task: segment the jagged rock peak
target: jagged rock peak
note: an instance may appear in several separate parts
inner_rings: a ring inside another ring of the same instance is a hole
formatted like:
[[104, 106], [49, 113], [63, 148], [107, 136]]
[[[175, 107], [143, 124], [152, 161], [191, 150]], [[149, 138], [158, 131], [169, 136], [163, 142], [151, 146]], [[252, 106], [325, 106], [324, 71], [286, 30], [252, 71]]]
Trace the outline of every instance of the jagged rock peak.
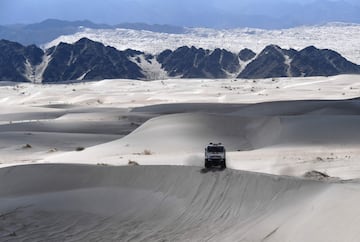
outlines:
[[26, 46], [6, 40], [0, 40], [0, 81], [8, 81], [27, 82], [31, 81], [58, 82], [73, 80], [90, 80], [113, 79], [153, 79], [159, 77], [200, 78], [227, 78], [231, 77], [248, 78], [290, 77], [307, 76], [328, 76], [342, 74], [360, 74], [360, 66], [347, 60], [337, 52], [327, 49], [319, 49], [314, 46], [307, 47], [299, 51], [292, 49], [284, 49], [276, 45], [268, 45], [258, 54], [249, 49], [243, 49], [238, 54], [219, 48], [211, 50], [190, 46], [182, 46], [174, 50], [167, 49], [157, 55], [153, 55], [130, 49], [122, 51], [87, 38], [83, 38], [72, 44], [62, 43], [45, 51], [34, 45]]

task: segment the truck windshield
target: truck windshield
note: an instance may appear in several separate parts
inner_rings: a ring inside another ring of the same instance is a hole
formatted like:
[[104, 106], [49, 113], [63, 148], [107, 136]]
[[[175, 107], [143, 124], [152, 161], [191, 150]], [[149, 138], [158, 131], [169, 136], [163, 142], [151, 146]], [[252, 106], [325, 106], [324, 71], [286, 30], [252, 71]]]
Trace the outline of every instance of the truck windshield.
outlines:
[[220, 146], [208, 146], [207, 149], [208, 152], [219, 153], [225, 152], [224, 151], [224, 147]]

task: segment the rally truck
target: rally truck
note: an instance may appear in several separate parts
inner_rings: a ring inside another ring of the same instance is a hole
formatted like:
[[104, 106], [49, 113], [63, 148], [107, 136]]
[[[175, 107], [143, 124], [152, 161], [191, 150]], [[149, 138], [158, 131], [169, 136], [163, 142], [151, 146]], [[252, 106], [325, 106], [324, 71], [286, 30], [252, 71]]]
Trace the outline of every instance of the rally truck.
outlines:
[[226, 151], [224, 146], [220, 143], [209, 143], [205, 149], [205, 168], [219, 167], [223, 169], [226, 168]]

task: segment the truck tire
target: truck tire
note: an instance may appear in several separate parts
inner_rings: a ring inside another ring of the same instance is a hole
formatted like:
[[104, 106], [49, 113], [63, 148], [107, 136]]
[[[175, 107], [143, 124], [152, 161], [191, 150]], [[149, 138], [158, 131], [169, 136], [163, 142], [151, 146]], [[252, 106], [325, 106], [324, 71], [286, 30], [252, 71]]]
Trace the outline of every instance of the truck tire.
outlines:
[[211, 169], [211, 164], [206, 158], [205, 163], [205, 168], [209, 169], [210, 167]]
[[224, 169], [226, 168], [226, 160], [224, 159], [221, 163], [221, 168]]

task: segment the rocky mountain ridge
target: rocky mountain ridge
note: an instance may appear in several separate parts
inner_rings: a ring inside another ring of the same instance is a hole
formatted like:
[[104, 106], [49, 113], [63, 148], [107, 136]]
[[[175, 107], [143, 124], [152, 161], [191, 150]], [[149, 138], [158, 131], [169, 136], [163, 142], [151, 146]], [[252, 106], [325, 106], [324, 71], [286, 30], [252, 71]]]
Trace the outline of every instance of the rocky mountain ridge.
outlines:
[[54, 83], [75, 80], [128, 79], [148, 80], [166, 78], [238, 78], [253, 79], [279, 77], [324, 76], [329, 76], [341, 74], [360, 74], [360, 66], [347, 60], [338, 53], [328, 49], [318, 49], [314, 46], [310, 46], [298, 51], [294, 49], [284, 49], [275, 45], [269, 45], [257, 54], [249, 49], [243, 49], [238, 54], [219, 48], [212, 50], [185, 46], [172, 50], [165, 50], [156, 55], [149, 54], [139, 51], [129, 49], [121, 51], [86, 38], [83, 38], [73, 44], [61, 43], [44, 51], [35, 45], [27, 46], [5, 40], [0, 40], [0, 81], [33, 82]]

